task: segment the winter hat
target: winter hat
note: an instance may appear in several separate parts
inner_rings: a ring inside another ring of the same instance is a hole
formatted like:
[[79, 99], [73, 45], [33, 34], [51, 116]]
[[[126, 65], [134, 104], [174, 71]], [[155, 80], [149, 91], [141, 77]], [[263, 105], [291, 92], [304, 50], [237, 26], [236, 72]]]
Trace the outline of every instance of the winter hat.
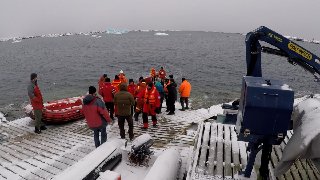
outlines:
[[94, 86], [90, 86], [89, 89], [89, 94], [92, 94], [96, 93], [96, 88]]
[[120, 73], [124, 73], [123, 70], [120, 70]]
[[134, 82], [133, 79], [129, 79], [129, 83]]
[[37, 74], [35, 73], [31, 73], [30, 77], [31, 79], [32, 80], [36, 78], [37, 76]]
[[121, 83], [119, 86], [120, 91], [127, 91], [127, 84], [125, 83]]
[[182, 77], [182, 82], [187, 79], [183, 78]]
[[153, 82], [149, 82], [148, 85], [149, 87], [153, 87], [154, 83], [153, 85]]

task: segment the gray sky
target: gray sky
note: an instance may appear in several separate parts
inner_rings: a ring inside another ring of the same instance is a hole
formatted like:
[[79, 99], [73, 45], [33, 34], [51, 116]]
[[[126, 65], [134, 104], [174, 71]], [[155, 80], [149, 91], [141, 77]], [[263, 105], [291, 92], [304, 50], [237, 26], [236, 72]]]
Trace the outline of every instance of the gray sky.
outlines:
[[0, 38], [9, 37], [71, 32], [85, 32], [99, 30], [104, 30], [111, 28], [135, 30], [139, 29], [170, 30], [195, 30], [246, 33], [262, 25], [266, 26], [283, 35], [295, 36], [310, 39], [314, 38], [320, 41], [320, 0], [270, 0], [266, 1], [254, 0], [143, 0], [0, 0]]

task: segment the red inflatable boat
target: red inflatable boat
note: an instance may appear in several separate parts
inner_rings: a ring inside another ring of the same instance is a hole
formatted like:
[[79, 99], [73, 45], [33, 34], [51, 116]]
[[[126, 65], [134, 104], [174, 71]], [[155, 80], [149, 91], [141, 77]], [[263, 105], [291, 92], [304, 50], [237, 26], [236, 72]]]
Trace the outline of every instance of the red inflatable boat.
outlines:
[[[82, 109], [82, 101], [83, 97], [72, 97], [74, 98], [69, 98], [58, 100], [52, 101], [45, 103], [44, 104], [43, 118], [41, 119], [45, 122], [50, 123], [62, 123], [66, 122], [80, 119], [84, 118], [84, 115]], [[25, 107], [26, 113], [32, 118], [34, 119], [34, 117], [31, 104]]]

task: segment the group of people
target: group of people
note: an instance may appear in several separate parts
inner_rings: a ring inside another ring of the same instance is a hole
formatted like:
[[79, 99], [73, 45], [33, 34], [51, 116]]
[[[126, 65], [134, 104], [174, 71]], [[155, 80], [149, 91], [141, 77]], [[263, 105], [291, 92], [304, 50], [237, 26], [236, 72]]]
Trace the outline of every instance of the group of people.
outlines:
[[[94, 139], [96, 148], [107, 140], [106, 127], [108, 123], [112, 123], [116, 116], [118, 120], [118, 124], [121, 138], [125, 140], [125, 132], [124, 125], [126, 120], [130, 129], [128, 131], [130, 140], [133, 140], [134, 136], [133, 129], [133, 116], [135, 121], [138, 121], [139, 116], [142, 112], [143, 125], [141, 128], [145, 130], [148, 129], [148, 116], [151, 116], [152, 123], [153, 127], [157, 127], [157, 119], [156, 114], [161, 113], [162, 105], [165, 98], [168, 115], [172, 115], [175, 114], [175, 103], [177, 100], [177, 86], [172, 74], [167, 79], [165, 71], [162, 66], [157, 74], [153, 67], [150, 72], [150, 77], [146, 78], [140, 77], [136, 85], [132, 79], [127, 80], [126, 76], [122, 70], [114, 78], [112, 82], [106, 73], [100, 77], [98, 84], [98, 92], [94, 86], [90, 86], [88, 94], [83, 98], [83, 110], [88, 127], [94, 131]], [[28, 88], [28, 94], [34, 110], [36, 124], [35, 127], [35, 132], [39, 133], [46, 128], [42, 122], [43, 98], [37, 83], [37, 74], [33, 73], [31, 75], [31, 82]], [[191, 90], [191, 84], [184, 78], [182, 78], [182, 82], [178, 90], [180, 94], [181, 112], [189, 108], [188, 104], [188, 100]], [[101, 142], [99, 137], [101, 133]]]

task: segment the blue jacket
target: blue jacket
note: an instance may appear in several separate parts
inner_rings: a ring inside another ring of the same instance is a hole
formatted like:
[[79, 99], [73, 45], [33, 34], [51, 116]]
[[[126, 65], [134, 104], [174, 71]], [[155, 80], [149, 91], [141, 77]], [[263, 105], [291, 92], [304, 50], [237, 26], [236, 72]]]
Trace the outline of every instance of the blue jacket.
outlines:
[[155, 86], [157, 90], [159, 93], [159, 94], [163, 94], [164, 92], [164, 90], [162, 84], [158, 81], [156, 81]]

